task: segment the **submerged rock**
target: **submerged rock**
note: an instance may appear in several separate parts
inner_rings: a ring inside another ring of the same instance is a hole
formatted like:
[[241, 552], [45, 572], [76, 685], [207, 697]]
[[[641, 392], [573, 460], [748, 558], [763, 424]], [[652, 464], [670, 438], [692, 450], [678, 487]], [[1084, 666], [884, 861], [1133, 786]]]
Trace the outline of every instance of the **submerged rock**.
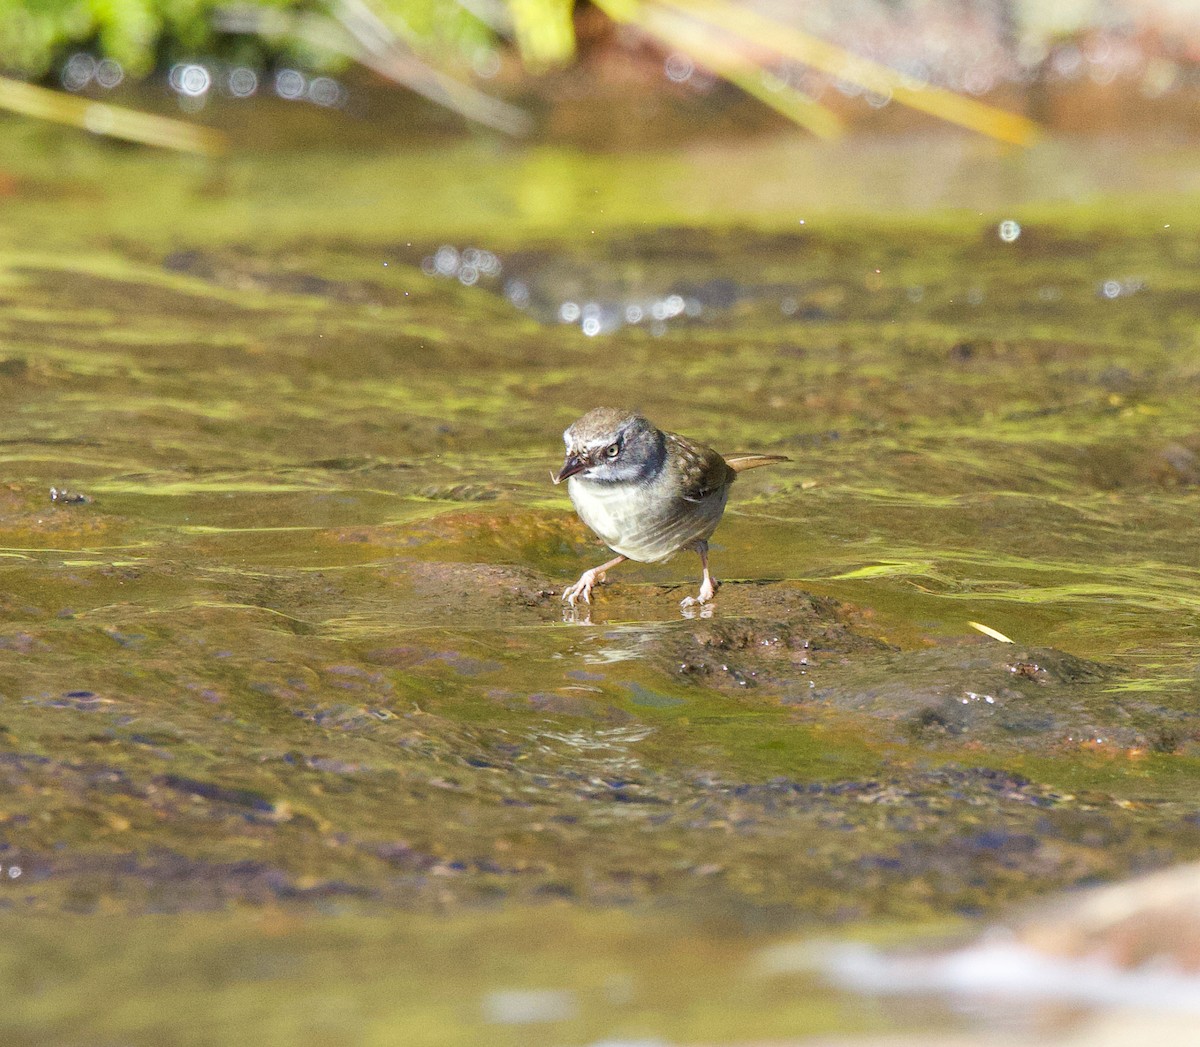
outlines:
[[898, 651], [847, 661], [818, 675], [815, 688], [789, 692], [784, 700], [815, 702], [840, 709], [866, 713], [893, 724], [915, 740], [949, 740], [992, 743], [1017, 742], [1021, 744], [1098, 743], [1128, 748], [1150, 745], [1150, 740], [1136, 725], [1128, 709], [1108, 687], [1120, 675], [1117, 669], [1050, 649], [978, 642], [914, 651]]

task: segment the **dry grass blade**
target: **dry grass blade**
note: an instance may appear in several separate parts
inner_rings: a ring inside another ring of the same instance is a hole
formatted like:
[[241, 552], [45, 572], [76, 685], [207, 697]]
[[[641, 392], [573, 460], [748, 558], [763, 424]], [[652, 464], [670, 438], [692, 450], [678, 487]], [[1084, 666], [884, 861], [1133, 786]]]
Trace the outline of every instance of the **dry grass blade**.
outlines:
[[530, 118], [523, 110], [494, 98], [434, 68], [416, 56], [364, 0], [340, 0], [334, 7], [335, 17], [358, 45], [358, 51], [349, 51], [350, 56], [374, 71], [471, 120], [514, 135], [526, 135], [532, 127]]
[[719, 33], [703, 23], [681, 17], [661, 8], [643, 8], [636, 24], [645, 32], [672, 46], [684, 50], [713, 72], [818, 137], [829, 139], [839, 137], [844, 127], [839, 117], [832, 111], [773, 75], [732, 43], [728, 34]]
[[78, 127], [96, 134], [149, 145], [205, 155], [215, 155], [225, 152], [228, 140], [221, 132], [186, 122], [83, 98], [0, 76], [0, 108], [28, 116]]
[[470, 120], [516, 136], [527, 134], [533, 125], [529, 117], [522, 109], [492, 97], [434, 68], [413, 53], [388, 25], [362, 0], [341, 0], [332, 8], [336, 20], [318, 15], [301, 15], [249, 6], [232, 6], [220, 9], [215, 17], [222, 30], [233, 33], [253, 33], [267, 38], [290, 37], [302, 39], [325, 51], [336, 51], [392, 81]]
[[967, 621], [969, 626], [986, 635], [1001, 642], [1012, 644], [1014, 641], [1002, 633], [986, 625], [972, 621]]
[[[738, 6], [727, 0], [652, 0], [655, 6], [669, 8], [705, 22], [722, 31], [771, 53], [817, 69], [879, 95], [888, 96], [900, 103], [999, 140], [1021, 145], [1030, 145], [1038, 135], [1038, 126], [1029, 119], [938, 87], [913, 82], [909, 77], [742, 6]], [[627, 12], [636, 12], [628, 20], [640, 22], [642, 17], [638, 0], [606, 0], [601, 6], [608, 12], [610, 5]]]

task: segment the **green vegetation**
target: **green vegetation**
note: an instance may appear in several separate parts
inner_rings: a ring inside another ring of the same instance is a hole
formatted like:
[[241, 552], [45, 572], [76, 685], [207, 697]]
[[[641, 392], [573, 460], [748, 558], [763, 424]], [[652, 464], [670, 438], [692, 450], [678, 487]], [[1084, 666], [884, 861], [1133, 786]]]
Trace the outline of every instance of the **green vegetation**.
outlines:
[[[278, 0], [236, 5], [216, 0], [17, 0], [0, 0], [0, 67], [29, 78], [46, 78], [71, 50], [84, 47], [121, 63], [130, 75], [146, 75], [162, 60], [204, 53], [251, 61], [280, 57], [298, 57], [319, 65], [343, 60], [332, 38], [336, 25], [355, 13], [356, 4], [340, 0], [314, 5], [295, 0]], [[495, 44], [498, 33], [511, 31], [523, 53], [534, 66], [552, 63], [572, 54], [571, 0], [512, 0], [507, 5], [495, 4], [496, 17], [490, 25], [454, 0], [378, 0], [372, 11], [401, 39], [414, 48], [447, 57], [470, 58], [481, 47]], [[266, 16], [322, 16], [329, 21], [330, 45], [323, 47], [308, 34], [285, 33], [263, 37], [226, 33], [221, 20], [232, 8], [251, 8]]]
[[[529, 115], [474, 88], [459, 77], [461, 68], [498, 70], [497, 44], [511, 40], [527, 69], [537, 73], [569, 61], [575, 53], [574, 0], [512, 0], [470, 4], [448, 0], [327, 0], [315, 10], [293, 0], [225, 5], [215, 0], [88, 0], [74, 4], [58, 0], [41, 7], [0, 0], [0, 65], [27, 77], [46, 77], [73, 47], [93, 47], [133, 75], [145, 75], [160, 61], [203, 54], [257, 64], [292, 57], [313, 68], [354, 62], [472, 120], [518, 136], [532, 129]], [[837, 113], [775, 74], [774, 65], [806, 67], [942, 119], [1009, 143], [1028, 145], [1038, 133], [1031, 120], [909, 76], [813, 36], [785, 21], [760, 15], [732, 0], [596, 0], [596, 8], [617, 24], [630, 26], [665, 49], [695, 55], [708, 69], [816, 135], [832, 139], [843, 129]], [[18, 97], [0, 80], [0, 106], [33, 116], [96, 127], [48, 99]], [[102, 120], [106, 132], [138, 141], [153, 140], [136, 129], [114, 129], [125, 115], [115, 109]], [[219, 152], [220, 146], [177, 140], [177, 148]]]

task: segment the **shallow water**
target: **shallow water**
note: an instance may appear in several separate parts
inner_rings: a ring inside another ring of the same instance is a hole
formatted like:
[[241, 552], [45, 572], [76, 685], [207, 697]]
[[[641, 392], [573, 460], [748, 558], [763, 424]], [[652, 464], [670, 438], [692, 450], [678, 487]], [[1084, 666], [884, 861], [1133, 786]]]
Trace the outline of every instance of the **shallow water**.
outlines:
[[[0, 255], [0, 905], [2, 977], [36, 1005], [0, 1021], [20, 1041], [45, 1030], [132, 1042], [226, 1042], [252, 1028], [269, 1042], [430, 1042], [585, 1042], [616, 1035], [698, 1040], [876, 1028], [943, 1020], [749, 975], [754, 950], [781, 930], [901, 940], [992, 915], [1045, 892], [1200, 856], [1196, 505], [1200, 480], [1200, 259], [1193, 154], [1149, 142], [1116, 182], [1107, 145], [1050, 143], [1026, 155], [965, 143], [746, 146], [630, 158], [464, 143], [378, 154], [247, 155], [210, 167], [25, 130], [7, 163]], [[557, 592], [604, 555], [550, 482], [565, 425], [591, 405], [633, 402], [659, 423], [729, 450], [787, 453], [792, 463], [740, 478], [712, 554], [724, 587], [710, 616], [679, 609], [699, 578], [695, 558], [616, 570], [588, 613], [564, 615]], [[502, 270], [459, 279], [466, 249], [493, 251]], [[334, 1017], [301, 1021], [295, 1008], [316, 994]], [[1011, 646], [978, 634], [969, 621], [1006, 633]]]

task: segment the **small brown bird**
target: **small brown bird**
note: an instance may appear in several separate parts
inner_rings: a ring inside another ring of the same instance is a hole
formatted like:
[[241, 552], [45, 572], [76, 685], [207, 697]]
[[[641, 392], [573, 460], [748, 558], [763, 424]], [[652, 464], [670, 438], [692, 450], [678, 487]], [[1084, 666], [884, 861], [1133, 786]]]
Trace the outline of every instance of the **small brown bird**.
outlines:
[[685, 548], [696, 549], [702, 561], [702, 583], [698, 596], [682, 600], [684, 606], [712, 601], [717, 586], [708, 569], [708, 541], [723, 515], [730, 487], [739, 471], [788, 460], [785, 456], [749, 454], [725, 458], [716, 451], [670, 432], [660, 431], [641, 415], [610, 408], [595, 408], [572, 424], [564, 433], [566, 458], [553, 483], [569, 480], [568, 491], [579, 516], [618, 556], [606, 563], [584, 572], [576, 583], [563, 592], [563, 599], [573, 605], [578, 598], [589, 603], [592, 588], [603, 579], [606, 571], [629, 559], [641, 562], [661, 562]]

